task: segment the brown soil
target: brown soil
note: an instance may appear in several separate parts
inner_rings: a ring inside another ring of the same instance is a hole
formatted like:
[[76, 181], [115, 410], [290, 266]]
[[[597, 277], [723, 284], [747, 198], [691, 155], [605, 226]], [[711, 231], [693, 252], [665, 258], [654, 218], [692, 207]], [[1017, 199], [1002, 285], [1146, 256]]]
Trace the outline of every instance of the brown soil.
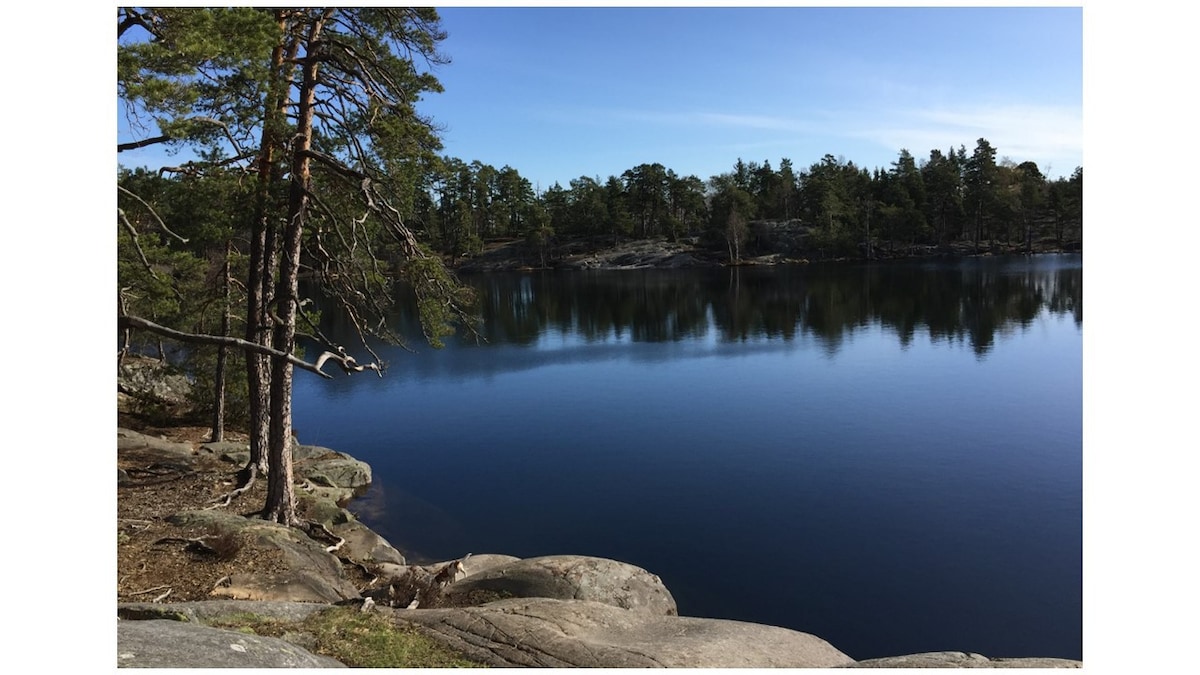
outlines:
[[[210, 593], [221, 579], [236, 572], [277, 572], [283, 570], [281, 556], [275, 551], [257, 548], [244, 541], [208, 537], [200, 544], [189, 542], [211, 534], [198, 528], [176, 526], [166, 521], [168, 517], [180, 511], [205, 508], [234, 488], [238, 467], [211, 457], [196, 456], [187, 466], [155, 463], [159, 460], [136, 452], [120, 452], [117, 466], [126, 471], [132, 485], [118, 486], [117, 602], [183, 601], [211, 599]], [[208, 440], [208, 430], [200, 427], [150, 427], [136, 417], [121, 413], [119, 425], [142, 433], [190, 443], [195, 447]], [[266, 502], [266, 482], [259, 479], [251, 489], [222, 509], [249, 516]], [[229, 433], [225, 440], [246, 440], [244, 435]]]

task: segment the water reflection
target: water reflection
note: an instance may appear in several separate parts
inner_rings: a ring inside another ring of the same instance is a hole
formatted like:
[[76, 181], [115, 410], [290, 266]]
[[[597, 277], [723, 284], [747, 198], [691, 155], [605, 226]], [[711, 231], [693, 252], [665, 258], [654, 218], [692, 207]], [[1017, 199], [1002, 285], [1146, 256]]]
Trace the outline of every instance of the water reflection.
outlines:
[[[812, 338], [830, 355], [836, 354], [845, 340], [859, 330], [880, 325], [906, 347], [921, 333], [934, 342], [966, 343], [980, 358], [989, 354], [999, 334], [1030, 326], [1041, 312], [1072, 316], [1077, 326], [1082, 326], [1082, 263], [1080, 255], [930, 261], [878, 264], [790, 266], [709, 270], [668, 270], [519, 273], [466, 276], [463, 281], [478, 290], [483, 324], [481, 335], [491, 345], [544, 346], [548, 343], [667, 342], [708, 339], [723, 343], [779, 340], [787, 342], [804, 335]], [[418, 336], [414, 307], [406, 306], [392, 319], [405, 335]]]
[[[376, 483], [355, 511], [414, 560], [441, 560], [476, 550], [529, 557], [566, 552], [620, 559], [660, 574], [686, 614], [763, 622], [818, 634], [857, 658], [953, 648], [1000, 655], [1080, 656], [1082, 265], [1078, 255], [875, 264], [703, 270], [488, 274], [464, 279], [479, 290], [485, 344], [456, 339], [440, 352], [423, 347], [410, 310], [392, 317], [421, 353], [379, 352], [393, 364], [386, 377], [297, 378], [294, 416], [303, 441], [345, 450], [372, 465]], [[729, 572], [748, 560], [778, 560], [787, 573], [767, 585]], [[347, 325], [325, 330], [353, 346]]]

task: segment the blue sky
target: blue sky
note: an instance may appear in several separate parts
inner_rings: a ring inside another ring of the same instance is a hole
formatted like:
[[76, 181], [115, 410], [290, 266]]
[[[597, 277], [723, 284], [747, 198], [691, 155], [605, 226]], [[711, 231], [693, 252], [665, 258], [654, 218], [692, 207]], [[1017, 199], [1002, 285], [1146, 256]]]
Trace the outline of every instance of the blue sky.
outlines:
[[584, 175], [605, 178], [642, 163], [659, 162], [681, 174], [707, 177], [730, 170], [737, 159], [777, 162], [784, 156], [803, 169], [829, 153], [868, 167], [887, 167], [905, 147], [920, 160], [932, 150], [965, 145], [969, 153], [980, 136], [1016, 162], [1031, 160], [1054, 175], [1069, 175], [1082, 161], [1082, 11], [1078, 8], [850, 8], [784, 7], [750, 8], [500, 8], [454, 7], [439, 10], [449, 37], [441, 46], [453, 62], [434, 71], [447, 91], [430, 97], [421, 108], [444, 126], [445, 154], [513, 168], [543, 188]]
[[[605, 179], [642, 163], [659, 162], [680, 174], [707, 178], [731, 170], [737, 159], [778, 164], [786, 156], [801, 170], [828, 153], [869, 168], [888, 167], [904, 147], [920, 160], [932, 150], [964, 145], [970, 153], [979, 137], [987, 138], [1002, 157], [1035, 162], [1051, 176], [1068, 175], [1082, 163], [1083, 22], [1080, 7], [921, 8], [721, 7], [634, 7], [447, 7], [438, 9], [449, 37], [440, 48], [452, 61], [434, 70], [446, 91], [427, 96], [419, 108], [443, 127], [444, 155], [515, 168], [541, 190], [585, 175]], [[162, 161], [159, 149], [120, 155], [126, 166]]]

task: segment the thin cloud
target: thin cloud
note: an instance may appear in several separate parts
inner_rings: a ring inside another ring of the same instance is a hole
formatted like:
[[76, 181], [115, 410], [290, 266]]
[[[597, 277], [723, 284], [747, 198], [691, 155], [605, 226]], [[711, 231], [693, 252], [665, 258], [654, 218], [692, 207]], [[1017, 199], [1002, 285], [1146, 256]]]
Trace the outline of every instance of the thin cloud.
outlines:
[[689, 110], [674, 111], [619, 109], [591, 109], [584, 111], [559, 111], [555, 116], [560, 119], [570, 118], [624, 123], [635, 122], [674, 127], [695, 127], [796, 132], [809, 132], [813, 130], [814, 124], [797, 118], [752, 114]]
[[916, 154], [932, 149], [946, 149], [964, 144], [970, 152], [979, 138], [986, 138], [1001, 156], [1008, 156], [1017, 161], [1057, 162], [1074, 162], [1071, 167], [1061, 166], [1056, 168], [1067, 171], [1081, 163], [1083, 150], [1082, 109], [1065, 106], [1044, 106], [1023, 104], [951, 109], [896, 110], [884, 114], [889, 119], [886, 124], [868, 121], [856, 128], [847, 128], [847, 135], [875, 142], [890, 148], [907, 148]]

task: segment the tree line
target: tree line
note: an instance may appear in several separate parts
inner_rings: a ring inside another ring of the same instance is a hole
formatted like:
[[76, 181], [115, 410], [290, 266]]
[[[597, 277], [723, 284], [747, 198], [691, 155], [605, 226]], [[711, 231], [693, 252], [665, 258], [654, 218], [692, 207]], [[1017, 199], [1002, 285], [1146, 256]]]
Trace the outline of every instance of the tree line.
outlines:
[[[582, 236], [615, 243], [630, 238], [687, 239], [726, 253], [731, 261], [779, 246], [766, 223], [795, 223], [805, 232], [801, 245], [823, 257], [869, 255], [920, 245], [1053, 240], [1061, 247], [1082, 237], [1082, 168], [1067, 179], [1047, 180], [1033, 163], [997, 162], [995, 149], [982, 138], [969, 156], [962, 146], [918, 162], [904, 149], [890, 169], [869, 171], [830, 154], [801, 171], [784, 158], [778, 167], [738, 159], [731, 171], [703, 180], [656, 163], [637, 165], [614, 177], [582, 177], [538, 192], [517, 170], [444, 156], [436, 125], [416, 108], [422, 96], [442, 91], [432, 69], [447, 62], [438, 45], [446, 37], [432, 8], [122, 8], [117, 9], [118, 97], [136, 139], [117, 145], [118, 153], [154, 145], [187, 151], [188, 160], [161, 167], [117, 168], [119, 354], [182, 344], [189, 370], [211, 395], [202, 402], [218, 440], [229, 412], [243, 411], [252, 453], [240, 490], [265, 473], [269, 490], [263, 516], [282, 523], [297, 523], [291, 473], [291, 383], [295, 367], [329, 378], [327, 368], [382, 374], [388, 367], [370, 347], [377, 340], [401, 342], [387, 321], [401, 287], [410, 291], [426, 340], [436, 346], [459, 325], [474, 329], [478, 315], [470, 289], [453, 277], [448, 264], [481, 252], [490, 240], [521, 240], [544, 266], [552, 263], [555, 242]], [[326, 298], [323, 307], [354, 327], [355, 342], [345, 345], [322, 333], [313, 297]], [[305, 361], [305, 345], [320, 356]]]
[[[801, 252], [827, 257], [873, 257], [926, 247], [969, 243], [975, 250], [998, 242], [1019, 250], [1078, 248], [1082, 235], [1082, 166], [1067, 177], [1048, 179], [1034, 162], [997, 159], [997, 149], [982, 137], [969, 155], [965, 146], [933, 151], [920, 161], [904, 148], [890, 167], [870, 170], [829, 154], [800, 171], [785, 157], [775, 170], [771, 163], [737, 160], [732, 170], [703, 180], [694, 175], [681, 175], [659, 163], [639, 165], [605, 179], [583, 176], [538, 192], [516, 169], [446, 157], [433, 166], [416, 217], [429, 241], [442, 253], [457, 257], [479, 254], [490, 239], [523, 239], [542, 250], [552, 238], [609, 237], [614, 241], [663, 237], [673, 241], [689, 238], [704, 246], [726, 250], [731, 261], [746, 253]], [[791, 222], [803, 227], [808, 237], [795, 251], [783, 250], [769, 235], [770, 224]]]

